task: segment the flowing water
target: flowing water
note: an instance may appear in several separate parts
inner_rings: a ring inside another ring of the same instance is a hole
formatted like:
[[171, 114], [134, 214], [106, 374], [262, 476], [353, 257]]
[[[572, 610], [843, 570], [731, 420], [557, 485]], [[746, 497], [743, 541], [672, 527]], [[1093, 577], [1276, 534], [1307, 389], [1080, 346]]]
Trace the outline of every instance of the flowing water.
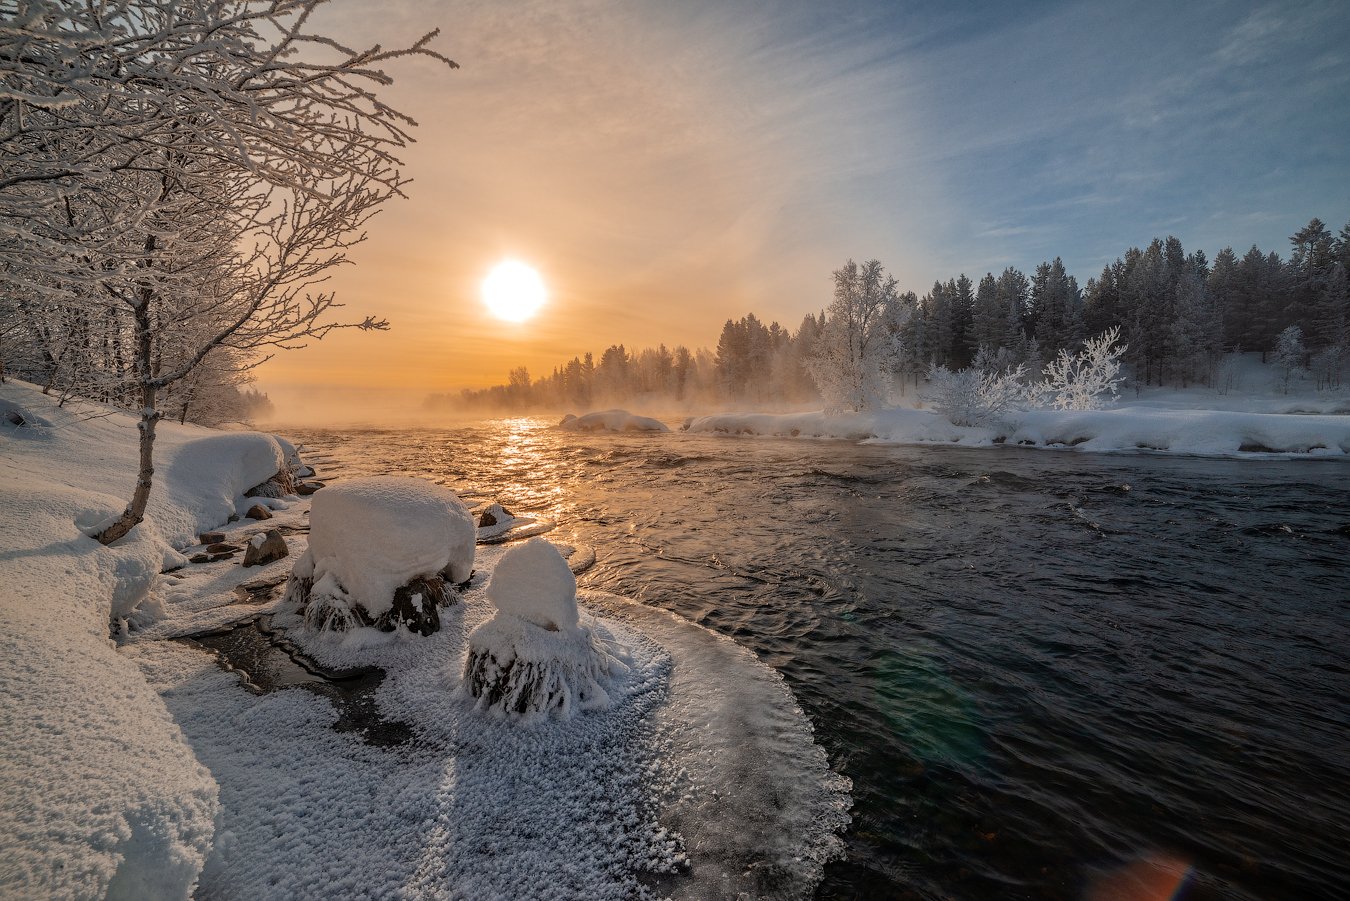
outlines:
[[412, 473], [501, 500], [510, 510], [556, 520], [558, 533], [597, 547], [597, 563], [581, 582], [663, 607], [737, 640], [786, 676], [837, 770], [853, 779], [855, 806], [846, 859], [829, 866], [819, 898], [1108, 898], [1150, 884], [1156, 898], [1350, 898], [1350, 467], [1339, 461], [1234, 461], [991, 448], [897, 447], [669, 434], [575, 435], [530, 418], [439, 430], [294, 431], [326, 474]]

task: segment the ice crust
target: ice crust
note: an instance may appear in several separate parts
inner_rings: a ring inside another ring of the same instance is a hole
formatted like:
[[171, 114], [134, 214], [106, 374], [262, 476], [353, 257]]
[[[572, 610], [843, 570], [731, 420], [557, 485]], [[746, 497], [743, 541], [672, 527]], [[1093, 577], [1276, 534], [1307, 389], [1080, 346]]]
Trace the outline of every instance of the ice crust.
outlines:
[[295, 573], [314, 579], [316, 591], [327, 580], [336, 580], [347, 600], [360, 604], [371, 617], [377, 617], [390, 608], [395, 590], [417, 576], [432, 576], [448, 569], [452, 583], [467, 580], [473, 567], [476, 532], [475, 524], [467, 509], [452, 490], [422, 479], [391, 476], [371, 476], [334, 483], [313, 496], [310, 516], [311, 530], [308, 549], [296, 563]]

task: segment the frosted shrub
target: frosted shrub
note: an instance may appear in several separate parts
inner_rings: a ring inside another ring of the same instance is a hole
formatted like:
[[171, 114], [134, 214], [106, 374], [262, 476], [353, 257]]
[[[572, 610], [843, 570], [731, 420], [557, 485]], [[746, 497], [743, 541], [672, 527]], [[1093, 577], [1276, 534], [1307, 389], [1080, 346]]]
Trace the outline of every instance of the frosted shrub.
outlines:
[[1124, 380], [1120, 373], [1122, 356], [1128, 345], [1115, 343], [1119, 340], [1119, 328], [1112, 328], [1085, 342], [1083, 350], [1076, 354], [1071, 354], [1065, 349], [1061, 349], [1057, 357], [1045, 369], [1046, 379], [1038, 388], [1039, 395], [1057, 410], [1098, 410], [1117, 397], [1119, 384]]
[[1028, 390], [1024, 381], [1026, 368], [1020, 364], [1009, 371], [999, 372], [973, 367], [954, 372], [943, 366], [931, 366], [928, 376], [928, 385], [921, 394], [922, 399], [934, 410], [948, 417], [953, 424], [960, 426], [985, 426], [993, 424], [1006, 414], [1022, 408], [1028, 401]]

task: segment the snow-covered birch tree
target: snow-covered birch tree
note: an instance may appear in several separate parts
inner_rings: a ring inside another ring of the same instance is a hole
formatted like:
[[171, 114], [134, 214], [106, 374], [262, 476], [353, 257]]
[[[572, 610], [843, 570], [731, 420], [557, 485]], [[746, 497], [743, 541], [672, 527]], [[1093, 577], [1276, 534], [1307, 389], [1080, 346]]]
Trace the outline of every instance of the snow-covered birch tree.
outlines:
[[893, 361], [898, 350], [901, 328], [913, 309], [900, 301], [895, 279], [887, 274], [879, 262], [872, 260], [860, 265], [850, 259], [841, 269], [834, 272], [834, 299], [827, 311], [825, 323], [807, 363], [809, 372], [825, 402], [827, 412], [857, 411], [875, 408], [886, 400], [892, 379]]
[[22, 298], [28, 320], [38, 331], [64, 316], [86, 326], [65, 330], [61, 352], [74, 354], [70, 380], [139, 410], [140, 467], [127, 510], [95, 537], [109, 544], [141, 522], [153, 481], [153, 447], [162, 394], [211, 360], [255, 363], [275, 348], [296, 347], [335, 328], [381, 329], [388, 325], [376, 316], [334, 321], [335, 297], [318, 289], [364, 235], [362, 228], [381, 205], [404, 188], [397, 151], [411, 141], [413, 120], [382, 102], [376, 92], [392, 81], [380, 66], [404, 56], [421, 56], [456, 65], [430, 47], [433, 31], [406, 48], [355, 50], [309, 28], [310, 18], [328, 0], [98, 0], [77, 4], [19, 0], [12, 17], [0, 22], [0, 285], [0, 293]]

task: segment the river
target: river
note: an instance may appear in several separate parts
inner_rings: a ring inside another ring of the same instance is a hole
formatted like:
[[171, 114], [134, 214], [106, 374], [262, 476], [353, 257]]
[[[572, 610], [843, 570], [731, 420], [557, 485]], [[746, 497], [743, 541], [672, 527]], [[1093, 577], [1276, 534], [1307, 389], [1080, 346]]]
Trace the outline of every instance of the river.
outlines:
[[597, 563], [581, 582], [667, 609], [739, 641], [785, 675], [837, 770], [853, 779], [855, 807], [844, 859], [829, 866], [818, 898], [1078, 898], [1119, 888], [1130, 873], [1184, 884], [1191, 898], [1342, 898], [1350, 895], [1345, 857], [1350, 831], [1350, 471], [1345, 461], [1243, 461], [999, 448], [894, 447], [664, 433], [574, 434], [537, 419], [507, 419], [442, 430], [290, 430], [289, 435], [332, 463], [328, 472], [413, 474], [498, 499], [514, 512], [546, 517], [597, 551]]

